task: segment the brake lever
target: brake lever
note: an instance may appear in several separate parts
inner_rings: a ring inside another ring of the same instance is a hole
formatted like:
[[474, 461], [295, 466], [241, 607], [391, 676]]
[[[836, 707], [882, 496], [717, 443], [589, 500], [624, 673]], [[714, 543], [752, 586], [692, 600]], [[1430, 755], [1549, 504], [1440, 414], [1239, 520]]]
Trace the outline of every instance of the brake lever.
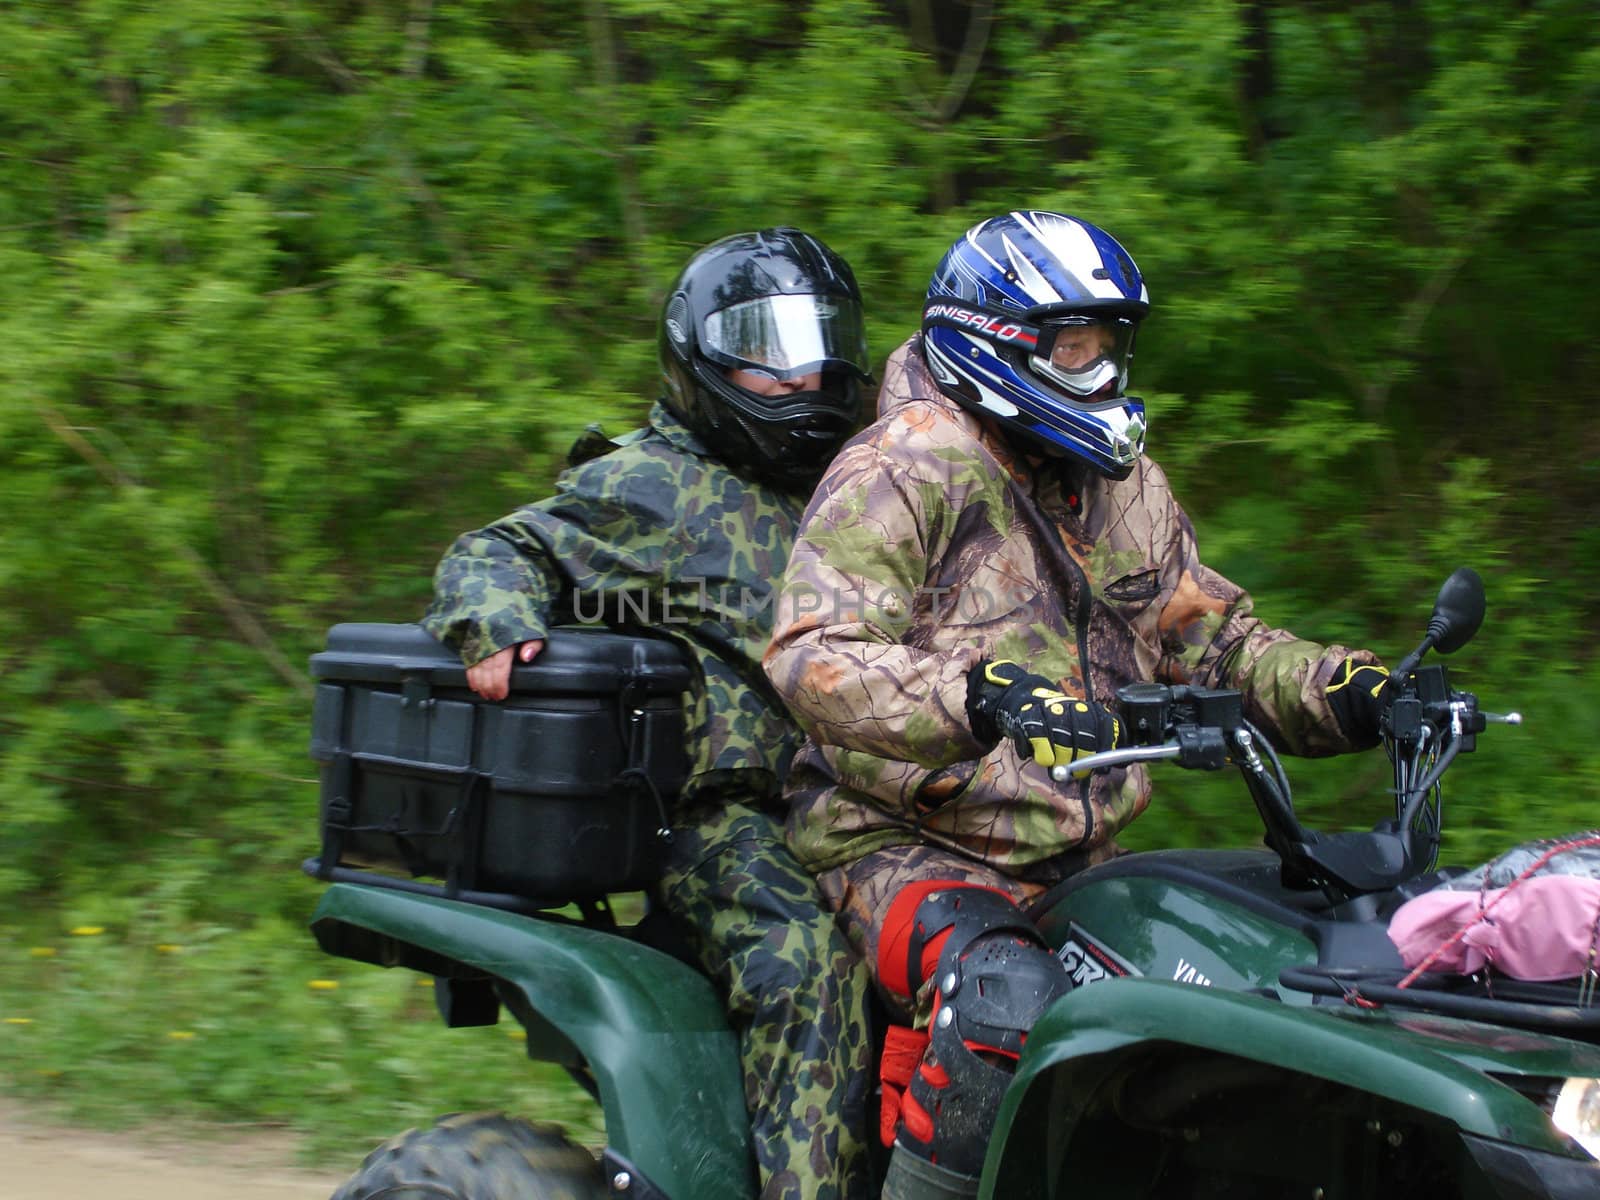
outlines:
[[1097, 770], [1122, 766], [1132, 763], [1177, 758], [1184, 749], [1176, 742], [1149, 746], [1129, 747], [1100, 752], [1076, 760], [1072, 763], [1053, 767], [1050, 772], [1053, 780], [1059, 783], [1082, 779]]

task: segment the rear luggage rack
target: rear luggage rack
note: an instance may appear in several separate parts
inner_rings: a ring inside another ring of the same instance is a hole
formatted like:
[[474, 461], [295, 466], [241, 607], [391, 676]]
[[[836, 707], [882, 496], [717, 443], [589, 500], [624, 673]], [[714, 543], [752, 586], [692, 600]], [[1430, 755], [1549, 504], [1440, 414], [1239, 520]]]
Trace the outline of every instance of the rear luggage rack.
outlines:
[[559, 914], [552, 911], [572, 905], [578, 907], [587, 920], [579, 923], [592, 924], [598, 919], [611, 925], [606, 916], [609, 910], [605, 898], [578, 900], [562, 897], [541, 898], [460, 888], [413, 879], [405, 879], [375, 871], [342, 866], [328, 866], [321, 857], [311, 857], [301, 864], [302, 873], [320, 881], [356, 884], [462, 902], [545, 919], [564, 920]]

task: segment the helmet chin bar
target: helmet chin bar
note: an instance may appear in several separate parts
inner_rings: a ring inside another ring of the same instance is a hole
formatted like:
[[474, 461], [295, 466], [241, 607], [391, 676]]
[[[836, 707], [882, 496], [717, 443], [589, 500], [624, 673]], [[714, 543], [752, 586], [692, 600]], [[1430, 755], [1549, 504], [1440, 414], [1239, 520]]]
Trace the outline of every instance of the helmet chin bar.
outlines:
[[816, 390], [762, 395], [742, 387], [728, 379], [714, 363], [702, 360], [696, 363], [696, 375], [701, 385], [746, 419], [764, 425], [770, 424], [781, 430], [835, 422], [842, 428], [852, 428], [860, 414], [860, 389], [853, 376], [837, 370], [824, 373], [825, 388]]
[[729, 382], [715, 365], [701, 359], [695, 372], [695, 388], [702, 394], [701, 407], [712, 417], [707, 449], [740, 472], [787, 490], [813, 487], [832, 458], [854, 430], [860, 411], [859, 385], [853, 376], [842, 372], [828, 376], [836, 381], [833, 389], [764, 397]]
[[[1144, 453], [1146, 422], [1142, 409], [1127, 413], [1127, 421], [1122, 429], [1110, 429], [1109, 434], [1109, 456], [1117, 467], [1127, 472]], [[1118, 397], [1123, 400], [1131, 400], [1135, 398]]]
[[[1032, 376], [1021, 364], [1022, 359], [979, 341], [960, 331], [933, 329], [924, 332], [924, 357], [940, 389], [965, 407], [994, 419], [1004, 429], [1026, 437], [1030, 443], [1051, 454], [1076, 456], [1098, 473], [1114, 479], [1126, 479], [1144, 452], [1146, 420], [1141, 399], [1120, 395], [1098, 400], [1068, 395], [1053, 381]], [[963, 340], [954, 344], [966, 352], [963, 357], [953, 357], [945, 337], [951, 333]]]
[[1082, 430], [1076, 430], [1021, 416], [1006, 422], [1007, 426], [1027, 435], [1031, 441], [1055, 456], [1076, 458], [1106, 477], [1118, 480], [1126, 479], [1144, 453], [1144, 421], [1141, 413], [1134, 413], [1130, 417], [1125, 431], [1095, 428], [1096, 438], [1085, 437]]

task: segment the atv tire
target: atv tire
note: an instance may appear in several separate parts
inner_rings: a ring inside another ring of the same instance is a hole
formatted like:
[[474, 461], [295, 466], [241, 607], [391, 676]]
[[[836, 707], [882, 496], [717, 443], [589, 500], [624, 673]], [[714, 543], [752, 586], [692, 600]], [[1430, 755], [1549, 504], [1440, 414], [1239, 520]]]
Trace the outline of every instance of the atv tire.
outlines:
[[369, 1153], [361, 1168], [335, 1192], [331, 1200], [598, 1200], [607, 1193], [595, 1157], [567, 1139], [559, 1129], [495, 1113], [444, 1115], [430, 1129], [410, 1129]]

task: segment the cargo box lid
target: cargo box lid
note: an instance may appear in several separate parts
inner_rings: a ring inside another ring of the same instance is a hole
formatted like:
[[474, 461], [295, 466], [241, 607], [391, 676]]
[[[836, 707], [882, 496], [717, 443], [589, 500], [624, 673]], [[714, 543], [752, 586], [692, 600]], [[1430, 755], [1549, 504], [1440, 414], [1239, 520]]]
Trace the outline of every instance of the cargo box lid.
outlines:
[[[629, 681], [644, 687], [648, 694], [679, 693], [689, 689], [692, 674], [687, 655], [677, 644], [664, 638], [620, 634], [600, 626], [560, 626], [550, 631], [544, 648], [532, 664], [517, 663], [512, 674], [511, 691], [545, 694], [614, 693]], [[435, 687], [466, 688], [466, 671], [458, 656], [414, 623], [340, 623], [329, 629], [326, 649], [310, 657], [311, 673], [318, 680], [401, 684], [418, 678]]]

